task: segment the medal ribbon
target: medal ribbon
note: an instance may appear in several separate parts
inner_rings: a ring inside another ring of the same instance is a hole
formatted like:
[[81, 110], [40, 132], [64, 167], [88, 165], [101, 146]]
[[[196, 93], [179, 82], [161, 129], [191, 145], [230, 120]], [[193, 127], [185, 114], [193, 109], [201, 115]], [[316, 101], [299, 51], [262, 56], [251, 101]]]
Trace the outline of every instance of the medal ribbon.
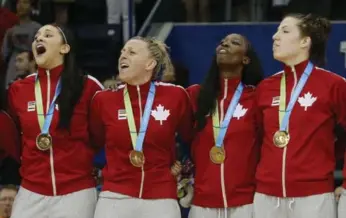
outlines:
[[141, 122], [140, 126], [139, 133], [137, 133], [135, 121], [130, 98], [127, 86], [125, 86], [123, 94], [124, 94], [124, 99], [125, 109], [127, 116], [128, 125], [132, 143], [133, 149], [137, 151], [142, 151], [144, 139], [148, 125], [151, 111], [155, 95], [156, 90], [155, 85], [152, 81], [151, 83], [147, 99], [143, 116], [141, 118]]
[[231, 102], [228, 107], [226, 114], [222, 122], [221, 123], [221, 127], [220, 125], [218, 102], [216, 102], [216, 109], [212, 116], [213, 128], [214, 137], [215, 141], [217, 147], [222, 147], [223, 142], [229, 125], [237, 105], [240, 99], [244, 87], [242, 83], [240, 82], [232, 98]]
[[36, 78], [35, 79], [35, 94], [36, 108], [38, 120], [42, 135], [43, 134], [48, 134], [54, 112], [55, 104], [55, 102], [61, 91], [61, 82], [60, 78], [59, 78], [55, 91], [55, 93], [48, 110], [46, 116], [45, 115], [43, 111], [43, 104], [41, 87], [39, 79], [37, 74]]
[[285, 110], [286, 104], [286, 76], [284, 72], [282, 76], [280, 84], [280, 96], [279, 115], [279, 119], [280, 131], [288, 131], [287, 126], [288, 128], [289, 119], [293, 108], [299, 96], [309, 77], [310, 76], [313, 69], [313, 63], [309, 62], [304, 71], [294, 91], [288, 104], [286, 109]]

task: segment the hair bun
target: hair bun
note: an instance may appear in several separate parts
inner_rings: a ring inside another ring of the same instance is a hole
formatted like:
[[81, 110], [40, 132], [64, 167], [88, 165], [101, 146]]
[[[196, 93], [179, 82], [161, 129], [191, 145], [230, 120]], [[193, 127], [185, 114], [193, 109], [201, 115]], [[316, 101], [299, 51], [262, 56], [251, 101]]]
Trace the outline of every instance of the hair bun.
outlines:
[[331, 31], [331, 25], [330, 21], [326, 18], [316, 15], [308, 14], [305, 18], [308, 20], [306, 21], [310, 21], [312, 27], [317, 28], [321, 30], [325, 36], [328, 36]]
[[321, 28], [323, 29], [325, 34], [329, 34], [331, 31], [331, 24], [329, 20], [325, 18], [321, 17], [317, 17], [316, 20], [317, 25]]
[[314, 32], [315, 32], [318, 39], [323, 41], [327, 40], [329, 35], [331, 31], [331, 25], [330, 21], [326, 18], [319, 16], [311, 14], [305, 15], [307, 16], [302, 17], [303, 23]]

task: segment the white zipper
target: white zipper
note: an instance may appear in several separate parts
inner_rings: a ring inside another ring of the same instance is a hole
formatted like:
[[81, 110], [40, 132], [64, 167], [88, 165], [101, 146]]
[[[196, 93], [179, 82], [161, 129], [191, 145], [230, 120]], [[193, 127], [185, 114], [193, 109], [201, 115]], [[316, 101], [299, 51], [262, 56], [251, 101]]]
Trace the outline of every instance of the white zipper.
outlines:
[[[56, 186], [56, 180], [54, 166], [54, 157], [53, 146], [51, 146], [50, 149], [50, 163], [51, 177], [52, 183], [53, 195], [55, 196], [57, 195]], [[49, 70], [46, 71], [47, 77], [47, 98], [46, 111], [46, 115], [47, 115], [49, 110], [50, 104], [50, 97], [51, 87], [50, 74]]]
[[[287, 196], [286, 187], [286, 162], [287, 152], [288, 146], [286, 146], [285, 148], [284, 146], [283, 152], [282, 169], [282, 183], [283, 197], [285, 197]], [[292, 96], [297, 84], [297, 78], [296, 71], [294, 67], [291, 68], [293, 73], [294, 79], [294, 84], [291, 91], [290, 100], [292, 97]], [[289, 123], [287, 126], [287, 130], [289, 127]], [[286, 109], [286, 104], [285, 107]]]
[[[228, 208], [228, 205], [226, 191], [225, 185], [224, 172], [224, 163], [222, 163], [220, 167], [221, 185], [222, 194], [224, 206], [225, 209]], [[220, 102], [220, 123], [223, 121], [224, 117], [224, 101], [227, 97], [228, 89], [228, 79], [224, 79], [224, 95], [221, 101]], [[227, 211], [226, 209], [225, 211]], [[227, 153], [226, 154], [227, 156]]]
[[[140, 114], [140, 125], [141, 125], [143, 117], [142, 106], [141, 97], [140, 88], [137, 84], [137, 89], [138, 99]], [[144, 183], [145, 173], [144, 168], [144, 164], [141, 168], [141, 181], [139, 194], [139, 198], [142, 198], [143, 189]]]

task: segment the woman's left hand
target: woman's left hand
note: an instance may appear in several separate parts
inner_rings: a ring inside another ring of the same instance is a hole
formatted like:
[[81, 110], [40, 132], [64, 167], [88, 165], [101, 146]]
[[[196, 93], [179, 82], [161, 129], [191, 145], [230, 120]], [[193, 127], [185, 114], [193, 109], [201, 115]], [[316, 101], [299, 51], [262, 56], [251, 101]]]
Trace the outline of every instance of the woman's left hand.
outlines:
[[180, 174], [182, 170], [182, 165], [180, 161], [175, 161], [175, 162], [171, 168], [171, 172], [174, 177], [178, 177]]

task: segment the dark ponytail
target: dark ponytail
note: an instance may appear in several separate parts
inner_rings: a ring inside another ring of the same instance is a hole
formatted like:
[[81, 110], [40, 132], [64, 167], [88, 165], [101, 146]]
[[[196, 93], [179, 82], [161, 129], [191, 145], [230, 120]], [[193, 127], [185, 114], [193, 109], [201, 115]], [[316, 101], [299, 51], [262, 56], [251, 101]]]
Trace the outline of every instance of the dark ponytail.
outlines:
[[78, 66], [76, 61], [75, 52], [74, 38], [71, 32], [64, 28], [56, 25], [52, 25], [58, 29], [62, 36], [64, 42], [70, 46], [70, 51], [64, 57], [64, 66], [61, 75], [61, 92], [59, 96], [57, 101], [58, 101], [60, 117], [58, 125], [59, 128], [68, 129], [70, 128], [71, 121], [74, 111], [74, 109], [78, 102], [83, 92], [86, 75], [84, 75]]

